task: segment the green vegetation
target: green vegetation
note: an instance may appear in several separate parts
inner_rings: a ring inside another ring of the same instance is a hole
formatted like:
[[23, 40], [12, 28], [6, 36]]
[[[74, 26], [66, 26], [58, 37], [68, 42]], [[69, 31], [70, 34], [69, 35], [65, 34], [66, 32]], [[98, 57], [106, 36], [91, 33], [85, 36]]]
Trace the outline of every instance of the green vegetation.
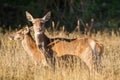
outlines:
[[[0, 0], [0, 80], [114, 80], [119, 80], [120, 76], [120, 39], [120, 34], [119, 30], [120, 26], [120, 0]], [[62, 68], [58, 68], [55, 73], [51, 70], [52, 69], [36, 66], [35, 66], [33, 61], [30, 56], [29, 57], [23, 49], [20, 42], [18, 40], [17, 42], [8, 40], [8, 36], [10, 35], [12, 30], [18, 29], [23, 27], [25, 25], [31, 25], [31, 23], [27, 21], [25, 15], [25, 11], [29, 11], [35, 18], [40, 17], [44, 15], [49, 11], [53, 12], [52, 13], [51, 19], [46, 25], [48, 30], [49, 31], [45, 33], [50, 37], [60, 37], [69, 38], [82, 37], [86, 35], [82, 34], [81, 34], [75, 29], [77, 25], [84, 31], [85, 24], [88, 23], [91, 25], [91, 17], [95, 20], [93, 25], [91, 26], [95, 28], [102, 31], [102, 35], [99, 31], [95, 34], [91, 34], [91, 38], [92, 37], [103, 43], [105, 48], [102, 60], [103, 69], [100, 71], [102, 72], [100, 76], [93, 76], [89, 79], [89, 72], [85, 65], [81, 65], [84, 67], [81, 67], [77, 66], [73, 71], [70, 67], [66, 69]], [[79, 25], [76, 23], [80, 21]], [[51, 25], [53, 29], [55, 30], [51, 30]], [[62, 32], [58, 31], [61, 30], [62, 28]], [[72, 33], [68, 33], [68, 31], [70, 32]], [[1, 33], [6, 33], [4, 34]]]
[[[120, 76], [120, 39], [120, 28], [120, 4], [120, 0], [0, 0], [0, 80], [119, 80]], [[49, 31], [45, 33], [50, 37], [60, 37], [69, 38], [82, 37], [86, 35], [82, 34], [81, 34], [75, 29], [77, 25], [84, 31], [85, 24], [88, 23], [91, 27], [91, 17], [95, 20], [93, 25], [94, 29], [98, 29], [98, 31], [96, 34], [91, 34], [91, 38], [92, 37], [103, 43], [105, 48], [104, 53], [102, 59], [102, 65], [104, 66], [102, 72], [100, 76], [94, 76], [89, 79], [89, 71], [85, 68], [84, 64], [82, 68], [80, 67], [76, 67], [72, 72], [71, 68], [63, 69], [62, 67], [62, 69], [58, 67], [58, 71], [57, 69], [55, 74], [51, 69], [37, 66], [38, 67], [35, 66], [33, 61], [30, 56], [29, 57], [23, 49], [20, 42], [18, 40], [17, 42], [8, 40], [8, 36], [10, 35], [12, 30], [18, 29], [23, 27], [25, 25], [31, 25], [31, 23], [27, 21], [25, 15], [25, 11], [29, 11], [35, 18], [40, 17], [44, 15], [49, 11], [53, 12], [52, 13], [51, 19], [46, 25], [48, 30]], [[80, 21], [79, 25], [76, 23]], [[52, 31], [51, 28], [55, 28]], [[62, 32], [58, 31], [61, 30], [62, 28]], [[70, 32], [72, 33], [68, 33], [68, 31]], [[101, 32], [99, 32], [100, 29]], [[1, 34], [4, 33], [6, 34]]]
[[40, 17], [42, 16], [49, 11], [53, 12], [52, 13], [52, 15], [51, 22], [47, 24], [51, 25], [50, 24], [53, 20], [58, 25], [57, 29], [64, 25], [67, 26], [64, 28], [68, 31], [73, 31], [71, 30], [75, 29], [75, 28], [77, 24], [77, 20], [80, 20], [81, 22], [81, 27], [83, 27], [86, 23], [90, 22], [90, 19], [94, 17], [95, 23], [103, 24], [101, 26], [97, 25], [94, 27], [104, 27], [101, 29], [107, 28], [112, 29], [110, 28], [115, 29], [120, 27], [120, 4], [120, 0], [50, 0], [52, 1], [46, 0], [1, 0], [0, 3], [0, 24], [1, 28], [0, 31], [3, 32], [1, 31], [5, 32], [4, 29], [8, 30], [10, 26], [13, 29], [18, 28], [18, 26], [21, 27], [24, 25], [29, 24], [29, 25], [31, 24], [26, 21], [25, 12], [26, 10], [30, 12], [30, 13], [34, 15], [34, 17]]

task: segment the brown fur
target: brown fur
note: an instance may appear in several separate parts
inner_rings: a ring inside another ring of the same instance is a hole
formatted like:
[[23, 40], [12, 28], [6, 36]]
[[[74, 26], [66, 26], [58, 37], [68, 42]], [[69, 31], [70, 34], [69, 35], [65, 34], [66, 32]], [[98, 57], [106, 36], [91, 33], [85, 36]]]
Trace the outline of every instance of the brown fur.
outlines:
[[22, 45], [26, 52], [32, 57], [35, 62], [35, 64], [39, 64], [41, 63], [45, 64], [43, 62], [47, 61], [45, 59], [45, 57], [43, 53], [41, 53], [39, 49], [35, 43], [35, 42], [31, 35], [29, 31], [26, 33], [25, 34], [26, 30], [24, 29], [22, 29], [18, 31], [13, 35], [9, 37], [11, 40], [21, 40]]
[[73, 40], [69, 39], [65, 39], [61, 38], [51, 39], [47, 37], [44, 33], [45, 26], [44, 28], [45, 22], [49, 20], [50, 16], [51, 13], [49, 11], [43, 18], [39, 18], [39, 21], [38, 18], [34, 19], [30, 13], [26, 12], [27, 19], [33, 23], [34, 34], [36, 43], [39, 47], [39, 45], [45, 49], [46, 52], [48, 48], [49, 49], [57, 54], [55, 55], [58, 56], [62, 56], [68, 54], [70, 54], [71, 56], [71, 54], [79, 57], [87, 64], [90, 70], [92, 70], [93, 61], [92, 60], [94, 59], [91, 59], [95, 56], [99, 57], [100, 55], [98, 56], [99, 53], [97, 52], [102, 52], [102, 50], [100, 49], [102, 49], [98, 42], [97, 43], [94, 39], [88, 38], [83, 38], [71, 39]]

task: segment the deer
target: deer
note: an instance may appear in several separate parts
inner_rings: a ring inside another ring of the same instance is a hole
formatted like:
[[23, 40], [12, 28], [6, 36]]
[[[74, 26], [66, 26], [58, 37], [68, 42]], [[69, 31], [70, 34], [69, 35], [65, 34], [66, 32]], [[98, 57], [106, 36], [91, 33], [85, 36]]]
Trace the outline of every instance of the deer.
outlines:
[[[42, 65], [42, 63], [45, 68], [49, 67], [50, 68], [54, 71], [55, 66], [48, 63], [49, 62], [45, 59], [47, 58], [49, 58], [45, 56], [35, 43], [34, 38], [33, 40], [31, 33], [30, 35], [30, 30], [32, 30], [32, 27], [28, 28], [28, 26], [24, 28], [19, 30], [7, 38], [9, 38], [11, 40], [20, 40], [23, 47], [26, 52], [31, 56], [34, 61], [35, 66], [40, 65]], [[62, 63], [68, 62], [66, 63], [70, 63], [68, 61], [69, 58], [73, 58], [75, 56], [69, 55], [70, 56], [66, 55], [63, 55], [65, 56], [57, 57], [58, 61], [59, 60], [57, 66], [59, 65], [60, 67], [61, 65], [61, 60], [65, 62]], [[80, 61], [80, 65], [82, 62], [82, 66], [83, 64], [86, 70], [87, 69], [89, 73], [89, 71], [88, 66], [83, 62], [79, 59]], [[72, 59], [71, 61], [74, 63], [75, 63]], [[67, 65], [64, 65], [61, 67], [65, 66]], [[76, 60], [76, 57], [75, 58]]]
[[30, 33], [30, 28], [28, 28], [28, 26], [24, 28], [19, 30], [10, 36], [9, 37], [10, 40], [16, 40], [14, 41], [18, 40], [21, 41], [22, 46], [26, 52], [27, 52], [29, 56], [31, 56], [34, 61], [35, 65], [40, 65], [47, 66], [46, 58], [45, 58], [44, 54], [40, 51], [35, 42], [34, 39], [33, 39], [31, 34]]
[[[42, 53], [48, 52], [49, 54], [49, 49], [53, 54], [51, 55], [59, 56], [68, 55], [66, 54], [71, 55], [73, 55], [78, 57], [85, 62], [88, 67], [89, 67], [91, 73], [94, 69], [93, 68], [93, 58], [98, 59], [99, 63], [100, 61], [99, 62], [100, 58], [99, 60], [100, 57], [101, 55], [103, 50], [101, 49], [103, 49], [101, 45], [103, 45], [94, 39], [90, 38], [77, 38], [73, 39], [59, 38], [51, 38], [47, 37], [47, 35], [45, 33], [45, 23], [49, 20], [51, 16], [51, 12], [49, 12], [41, 18], [34, 18], [30, 13], [26, 11], [26, 17], [28, 20], [28, 21], [32, 22], [33, 26], [33, 28], [35, 39], [36, 44], [39, 48], [40, 49], [44, 52]], [[96, 60], [94, 60], [96, 61], [98, 60]]]

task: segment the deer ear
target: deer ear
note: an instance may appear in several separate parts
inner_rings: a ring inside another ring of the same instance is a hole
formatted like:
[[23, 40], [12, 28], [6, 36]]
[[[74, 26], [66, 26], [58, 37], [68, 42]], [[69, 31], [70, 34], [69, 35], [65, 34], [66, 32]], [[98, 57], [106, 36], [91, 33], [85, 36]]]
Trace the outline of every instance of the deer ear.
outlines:
[[24, 34], [30, 33], [28, 32], [30, 31], [28, 26], [26, 26], [24, 30]]
[[26, 17], [28, 20], [29, 21], [33, 22], [33, 18], [34, 19], [32, 15], [28, 12], [26, 10]]
[[33, 26], [28, 29], [31, 31], [33, 31]]
[[46, 23], [51, 17], [51, 12], [49, 12], [42, 18]]

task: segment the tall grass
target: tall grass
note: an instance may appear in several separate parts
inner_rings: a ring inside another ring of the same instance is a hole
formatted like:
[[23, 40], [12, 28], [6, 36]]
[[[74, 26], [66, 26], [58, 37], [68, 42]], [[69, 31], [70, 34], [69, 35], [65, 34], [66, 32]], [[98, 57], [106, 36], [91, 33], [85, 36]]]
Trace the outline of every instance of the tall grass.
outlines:
[[[6, 35], [0, 34], [0, 42], [1, 40], [0, 49], [0, 80], [119, 80], [120, 76], [120, 41], [120, 37], [115, 35], [114, 32], [112, 35], [108, 35], [108, 34], [106, 31], [103, 35], [97, 34], [95, 35], [97, 36], [92, 35], [92, 37], [93, 37], [99, 41], [101, 41], [104, 45], [105, 48], [104, 53], [102, 58], [102, 62], [103, 68], [101, 72], [100, 76], [95, 76], [89, 77], [89, 71], [86, 65], [80, 60], [81, 61], [80, 66], [82, 67], [77, 66], [73, 67], [75, 68], [73, 69], [68, 66], [67, 68], [61, 67], [63, 68], [57, 68], [55, 72], [53, 71], [49, 68], [42, 67], [38, 66], [35, 66], [33, 61], [30, 56], [28, 56], [22, 47], [20, 41], [9, 41], [8, 38], [9, 34], [4, 34]], [[70, 33], [69, 35], [64, 32], [60, 33], [62, 32], [53, 31], [56, 32], [52, 35], [49, 35], [49, 33], [45, 33], [50, 37], [56, 37], [56, 36], [68, 38], [72, 38], [84, 36], [78, 33]]]

